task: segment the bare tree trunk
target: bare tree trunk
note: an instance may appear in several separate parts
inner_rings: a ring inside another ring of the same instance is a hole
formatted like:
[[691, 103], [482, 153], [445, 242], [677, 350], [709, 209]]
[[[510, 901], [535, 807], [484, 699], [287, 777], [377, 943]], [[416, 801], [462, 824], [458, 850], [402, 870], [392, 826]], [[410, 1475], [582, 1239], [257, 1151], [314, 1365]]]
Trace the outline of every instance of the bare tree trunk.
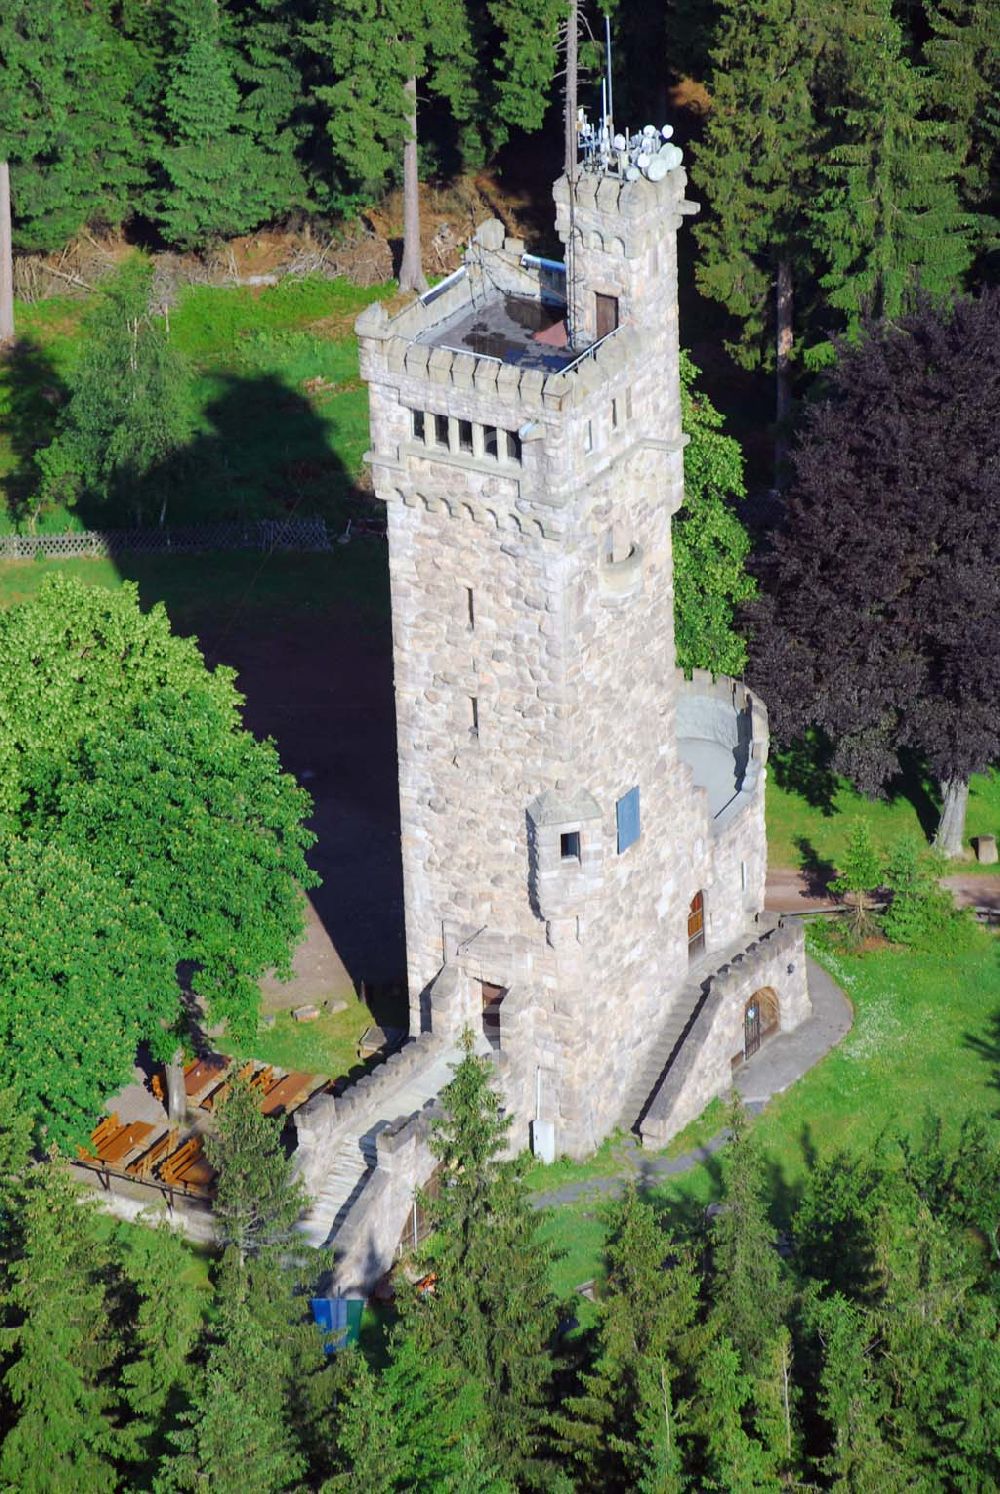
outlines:
[[566, 55], [564, 127], [565, 135], [565, 172], [572, 183], [576, 173], [578, 150], [577, 136], [578, 54], [578, 0], [571, 0], [566, 23]]
[[968, 777], [955, 776], [941, 781], [942, 797], [942, 812], [933, 843], [936, 849], [949, 858], [961, 857], [964, 853], [965, 824], [969, 787]]
[[791, 264], [787, 258], [781, 258], [777, 268], [776, 307], [776, 413], [774, 457], [775, 461], [775, 487], [780, 485], [783, 465], [787, 454], [787, 432], [791, 409], [791, 360], [793, 345], [793, 286]]
[[404, 145], [403, 165], [404, 169], [404, 227], [403, 250], [400, 272], [400, 289], [421, 292], [427, 289], [427, 282], [423, 274], [420, 229], [418, 160], [417, 139], [417, 78], [410, 78], [404, 86], [410, 105], [409, 123], [410, 133]]
[[0, 165], [0, 348], [11, 345], [15, 339], [13, 290], [12, 233], [9, 164], [4, 160]]
[[170, 1062], [165, 1065], [168, 1119], [172, 1127], [180, 1125], [184, 1120], [186, 1112], [186, 1099], [181, 1050], [177, 1050]]

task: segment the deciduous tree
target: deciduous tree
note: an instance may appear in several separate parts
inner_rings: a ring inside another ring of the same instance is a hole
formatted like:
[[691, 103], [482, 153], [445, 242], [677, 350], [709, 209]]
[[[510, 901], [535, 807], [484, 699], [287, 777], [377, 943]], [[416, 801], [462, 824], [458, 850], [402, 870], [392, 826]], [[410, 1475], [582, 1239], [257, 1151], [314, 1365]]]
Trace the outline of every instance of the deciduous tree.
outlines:
[[868, 793], [877, 793], [898, 769], [898, 749], [908, 746], [925, 757], [942, 788], [943, 805], [936, 843], [947, 856], [961, 854], [969, 777], [1000, 753], [998, 652], [992, 646], [1000, 592], [1000, 294], [992, 291], [942, 310], [927, 305], [889, 325], [872, 328], [858, 348], [841, 347], [826, 393], [806, 415], [794, 460], [795, 479], [788, 497], [786, 519], [760, 566], [764, 595], [752, 605], [751, 677], [767, 700], [776, 736], [787, 742], [820, 725], [837, 745], [832, 765]]

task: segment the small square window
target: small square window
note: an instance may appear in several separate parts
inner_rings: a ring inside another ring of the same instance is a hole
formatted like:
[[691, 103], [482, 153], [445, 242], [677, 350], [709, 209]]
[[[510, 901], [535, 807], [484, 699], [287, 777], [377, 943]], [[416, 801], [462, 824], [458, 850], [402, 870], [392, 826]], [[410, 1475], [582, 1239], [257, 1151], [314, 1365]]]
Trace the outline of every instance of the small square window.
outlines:
[[522, 447], [520, 438], [517, 432], [506, 431], [507, 452], [509, 460], [513, 462], [520, 463], [522, 458]]
[[581, 861], [581, 839], [579, 830], [561, 833], [560, 838], [560, 853], [563, 861]]
[[590, 453], [593, 449], [593, 434], [592, 421], [587, 420], [584, 430], [584, 451]]
[[498, 454], [498, 435], [497, 428], [487, 425], [484, 429], [484, 455], [497, 460]]
[[473, 449], [473, 442], [472, 423], [467, 420], [460, 419], [458, 422], [458, 440], [459, 450], [463, 452], [472, 453]]
[[618, 800], [616, 806], [617, 838], [617, 848], [619, 855], [640, 839], [640, 798], [638, 785]]
[[435, 441], [440, 446], [445, 447], [449, 447], [449, 418], [445, 415], [436, 414], [434, 418]]

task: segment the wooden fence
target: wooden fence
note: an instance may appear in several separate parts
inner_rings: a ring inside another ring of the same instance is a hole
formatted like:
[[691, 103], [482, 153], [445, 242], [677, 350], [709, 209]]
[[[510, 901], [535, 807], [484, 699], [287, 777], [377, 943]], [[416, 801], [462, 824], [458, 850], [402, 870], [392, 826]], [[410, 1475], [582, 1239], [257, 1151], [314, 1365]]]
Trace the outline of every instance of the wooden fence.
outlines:
[[274, 550], [325, 551], [331, 549], [331, 537], [323, 518], [235, 521], [171, 528], [88, 531], [53, 534], [0, 536], [0, 559], [32, 559], [36, 557], [80, 557], [111, 556], [126, 552], [144, 554], [189, 554], [220, 550], [269, 552]]

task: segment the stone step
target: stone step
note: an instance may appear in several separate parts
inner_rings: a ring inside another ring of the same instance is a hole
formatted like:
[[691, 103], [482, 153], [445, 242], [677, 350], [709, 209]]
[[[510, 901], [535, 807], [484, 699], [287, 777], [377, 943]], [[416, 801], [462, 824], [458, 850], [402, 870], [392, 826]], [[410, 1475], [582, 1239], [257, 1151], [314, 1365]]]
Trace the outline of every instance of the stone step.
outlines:
[[652, 1043], [644, 1054], [624, 1097], [619, 1123], [622, 1129], [635, 1130], [671, 1063], [704, 995], [702, 984], [692, 982], [683, 989]]

